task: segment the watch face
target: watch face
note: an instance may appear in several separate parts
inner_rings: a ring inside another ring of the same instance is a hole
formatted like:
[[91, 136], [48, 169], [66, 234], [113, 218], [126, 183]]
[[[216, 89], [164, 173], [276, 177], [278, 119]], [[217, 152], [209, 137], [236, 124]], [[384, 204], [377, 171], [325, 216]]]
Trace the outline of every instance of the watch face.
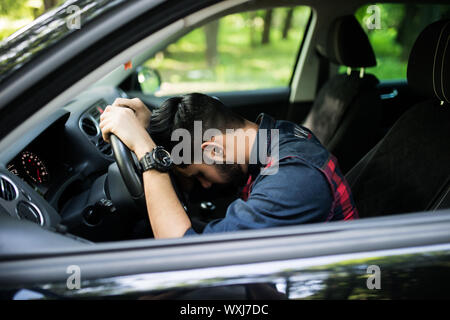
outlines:
[[153, 154], [154, 158], [155, 161], [161, 166], [165, 168], [170, 168], [173, 162], [171, 158], [170, 153], [161, 147], [156, 147]]

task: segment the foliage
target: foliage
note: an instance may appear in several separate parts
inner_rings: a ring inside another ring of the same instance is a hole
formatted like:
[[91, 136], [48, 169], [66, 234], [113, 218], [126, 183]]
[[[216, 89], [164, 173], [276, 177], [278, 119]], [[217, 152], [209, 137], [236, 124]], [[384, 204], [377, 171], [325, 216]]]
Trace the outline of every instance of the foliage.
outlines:
[[217, 46], [217, 62], [215, 66], [209, 66], [205, 57], [206, 46], [205, 35], [202, 28], [197, 28], [184, 36], [148, 61], [147, 65], [159, 71], [163, 80], [161, 95], [193, 91], [193, 90], [206, 92], [217, 91], [246, 90], [286, 86], [290, 80], [298, 51], [310, 13], [310, 9], [306, 7], [297, 7], [294, 11], [291, 27], [285, 40], [282, 34], [288, 8], [280, 8], [273, 11], [270, 34], [270, 41], [266, 44], [262, 44], [262, 34], [264, 26], [264, 10], [230, 15], [220, 19]]
[[0, 41], [4, 39], [19, 29], [27, 25], [44, 12], [64, 2], [63, 0], [0, 0]]
[[3, 15], [7, 15], [10, 13], [14, 13], [18, 11], [25, 6], [26, 0], [1, 0], [0, 3], [0, 14]]
[[[218, 33], [217, 64], [213, 66], [206, 64], [205, 53], [207, 49], [204, 34], [202, 28], [196, 29], [168, 47], [164, 52], [158, 54], [148, 62], [149, 66], [158, 70], [161, 74], [164, 81], [160, 95], [194, 91], [218, 91], [243, 90], [287, 86], [292, 76], [292, 71], [310, 11], [307, 7], [297, 7], [294, 11], [291, 28], [286, 39], [281, 38], [287, 15], [288, 8], [279, 8], [274, 10], [270, 26], [271, 30], [269, 43], [263, 45], [261, 39], [263, 33], [267, 15], [265, 10], [230, 15], [221, 19]], [[412, 4], [385, 4], [375, 4], [379, 8], [381, 25], [379, 29], [368, 29], [366, 22], [372, 12], [368, 11], [368, 4], [356, 10], [355, 15], [365, 30], [374, 49], [377, 60], [377, 66], [366, 70], [382, 80], [406, 78], [407, 60], [414, 40], [426, 25], [448, 14], [448, 6], [431, 6]], [[346, 68], [342, 67], [339, 71], [344, 72]]]
[[377, 66], [367, 70], [382, 80], [391, 79], [402, 79], [406, 78], [406, 72], [409, 53], [415, 40], [424, 27], [433, 21], [439, 20], [449, 14], [449, 6], [408, 4], [393, 4], [386, 3], [375, 5], [379, 7], [381, 16], [380, 18], [381, 28], [371, 30], [367, 28], [366, 20], [373, 12], [367, 12], [368, 4], [358, 9], [355, 15], [367, 33], [374, 50], [377, 60]]

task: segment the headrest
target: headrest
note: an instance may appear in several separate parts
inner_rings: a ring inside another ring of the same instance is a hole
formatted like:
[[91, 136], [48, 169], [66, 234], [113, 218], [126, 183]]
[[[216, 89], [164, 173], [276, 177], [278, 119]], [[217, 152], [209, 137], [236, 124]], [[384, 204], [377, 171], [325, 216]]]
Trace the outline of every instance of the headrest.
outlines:
[[416, 40], [411, 50], [408, 63], [407, 76], [409, 85], [420, 93], [426, 96], [433, 96], [442, 101], [450, 103], [450, 20], [446, 19], [431, 24], [422, 31]]
[[321, 52], [319, 47], [319, 52], [327, 58], [336, 64], [354, 68], [371, 67], [376, 65], [376, 61], [374, 52], [367, 36], [359, 23], [353, 15], [338, 17], [331, 25], [328, 35], [325, 52]]

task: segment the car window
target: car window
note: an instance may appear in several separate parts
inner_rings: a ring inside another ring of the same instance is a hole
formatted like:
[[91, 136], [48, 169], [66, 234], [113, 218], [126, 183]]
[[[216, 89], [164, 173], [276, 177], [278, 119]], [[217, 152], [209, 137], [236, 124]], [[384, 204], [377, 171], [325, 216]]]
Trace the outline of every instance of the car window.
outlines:
[[[155, 95], [162, 96], [192, 92], [219, 92], [249, 90], [282, 87], [288, 87], [292, 75], [299, 49], [311, 11], [309, 7], [299, 6], [290, 8], [278, 8], [230, 14], [198, 28], [183, 36], [147, 61], [143, 65], [159, 72], [161, 84]], [[139, 82], [144, 93], [154, 93], [154, 83]]]
[[363, 6], [356, 11], [355, 15], [365, 31], [366, 31], [375, 53], [377, 62], [377, 66], [366, 70], [382, 80], [405, 79], [409, 54], [415, 40], [423, 29], [428, 25], [433, 22], [441, 19], [450, 17], [450, 6], [446, 5], [414, 4], [415, 3], [401, 4], [395, 4], [386, 3], [382, 4], [371, 4]]

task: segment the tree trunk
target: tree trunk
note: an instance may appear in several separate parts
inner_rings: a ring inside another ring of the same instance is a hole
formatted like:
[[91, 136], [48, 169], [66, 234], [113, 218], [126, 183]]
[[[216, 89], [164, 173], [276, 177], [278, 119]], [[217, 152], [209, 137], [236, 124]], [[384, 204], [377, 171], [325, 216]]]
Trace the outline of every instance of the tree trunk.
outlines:
[[250, 35], [249, 33], [250, 41], [250, 45], [251, 47], [255, 47], [257, 45], [257, 41], [256, 32], [254, 24], [255, 24], [256, 12], [254, 11], [252, 11], [248, 13], [249, 29]]
[[219, 26], [219, 20], [214, 20], [216, 21], [211, 22], [206, 25], [205, 25], [204, 29], [206, 41], [206, 58], [208, 66], [211, 67], [215, 66], [217, 62], [217, 42]]
[[[402, 60], [407, 61], [409, 57], [409, 51], [412, 47], [417, 37], [417, 33], [423, 29], [427, 25], [432, 21], [440, 19], [442, 14], [437, 6], [432, 6], [420, 7], [420, 6], [411, 4], [406, 6], [405, 16], [402, 22], [401, 27], [397, 36], [396, 41], [403, 47], [402, 54]], [[412, 30], [418, 31], [416, 33], [410, 31]]]
[[271, 25], [272, 21], [273, 9], [268, 9], [266, 12], [264, 19], [264, 26], [261, 43], [264, 44], [268, 44], [270, 41], [270, 33]]
[[44, 0], [44, 11], [47, 11], [53, 8], [58, 4], [58, 0]]
[[289, 32], [290, 28], [291, 30], [292, 20], [293, 16], [294, 8], [289, 8], [286, 13], [286, 17], [284, 23], [283, 29], [282, 36], [283, 39], [287, 39]]
[[40, 16], [41, 12], [39, 8], [32, 8], [32, 10], [33, 18], [36, 19]]

